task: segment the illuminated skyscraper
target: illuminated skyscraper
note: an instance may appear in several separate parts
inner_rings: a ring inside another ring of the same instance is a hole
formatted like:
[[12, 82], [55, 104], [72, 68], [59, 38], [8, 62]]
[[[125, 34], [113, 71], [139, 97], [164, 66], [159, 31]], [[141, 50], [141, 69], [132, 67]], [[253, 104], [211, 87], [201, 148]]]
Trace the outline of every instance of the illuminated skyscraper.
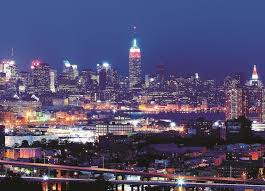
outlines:
[[256, 65], [254, 65], [253, 68], [252, 76], [250, 80], [248, 81], [246, 85], [249, 86], [263, 87], [262, 81], [260, 80], [258, 74]]
[[21, 94], [19, 93], [24, 93], [28, 90], [30, 83], [30, 73], [25, 71], [22, 71], [18, 73], [18, 79], [17, 83], [18, 87], [18, 93]]
[[17, 78], [17, 67], [16, 63], [14, 59], [14, 50], [12, 47], [11, 57], [10, 59], [6, 59], [1, 62], [0, 63], [0, 73], [6, 74], [5, 75], [5, 81], [16, 80]]
[[5, 73], [6, 79], [6, 81], [10, 81], [8, 80], [12, 79], [16, 78], [17, 73], [17, 69], [16, 64], [14, 60], [3, 60], [0, 64], [0, 71], [1, 73]]
[[50, 91], [54, 93], [56, 92], [56, 85], [57, 71], [52, 69], [50, 71]]
[[142, 73], [141, 69], [142, 65], [141, 60], [141, 53], [140, 49], [137, 44], [137, 40], [135, 38], [133, 41], [132, 47], [130, 48], [129, 55], [129, 86], [130, 90], [135, 89], [133, 88], [138, 88], [140, 87], [141, 79], [141, 73]]
[[64, 60], [63, 62], [64, 64], [63, 73], [66, 79], [70, 80], [74, 80], [78, 77], [79, 73], [78, 70], [77, 65], [71, 64], [68, 60]]
[[97, 70], [99, 86], [100, 90], [103, 90], [108, 89], [113, 87], [113, 70], [110, 65], [109, 63], [105, 62], [101, 64], [97, 64]]
[[263, 121], [263, 105], [264, 101], [263, 90], [263, 84], [259, 77], [256, 65], [254, 65], [253, 68], [252, 75], [250, 79], [246, 84], [246, 88], [248, 103], [247, 107], [248, 109], [249, 115], [248, 117], [253, 121], [259, 121], [259, 122]]
[[262, 89], [262, 95], [261, 110], [261, 117], [260, 121], [264, 123], [265, 123], [265, 89]]
[[50, 80], [51, 80], [50, 75], [50, 68], [49, 64], [43, 63], [37, 60], [35, 60], [32, 62], [31, 69], [32, 69], [31, 74], [31, 93], [35, 93], [39, 94], [46, 93], [50, 92], [51, 87]]
[[89, 69], [85, 69], [81, 71], [78, 78], [78, 85], [79, 89], [83, 92], [91, 92], [97, 88], [97, 82], [98, 78], [96, 74], [97, 73]]
[[245, 116], [246, 115], [245, 106], [245, 98], [244, 91], [240, 88], [233, 88], [226, 90], [226, 100], [225, 104], [226, 112], [226, 119], [236, 119], [241, 116]]

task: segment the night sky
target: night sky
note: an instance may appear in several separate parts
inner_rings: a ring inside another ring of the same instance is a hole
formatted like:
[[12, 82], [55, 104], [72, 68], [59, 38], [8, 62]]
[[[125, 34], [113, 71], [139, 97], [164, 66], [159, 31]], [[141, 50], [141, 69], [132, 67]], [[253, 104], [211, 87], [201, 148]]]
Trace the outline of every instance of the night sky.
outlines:
[[72, 0], [0, 0], [0, 58], [10, 57], [11, 47], [15, 48], [15, 58], [19, 68], [29, 69], [31, 60], [38, 58], [48, 63], [57, 69], [62, 69], [62, 60], [67, 58], [73, 63], [78, 64], [79, 68], [95, 68], [96, 64], [103, 60], [107, 60], [124, 74], [128, 74], [128, 52], [131, 41], [132, 26], [136, 25], [142, 51], [144, 55], [144, 72], [149, 73], [155, 70], [154, 66], [160, 63], [165, 63], [169, 71], [187, 75], [197, 72], [203, 77], [220, 79], [228, 72], [245, 72], [247, 76], [250, 74], [253, 64], [257, 64], [259, 74], [265, 76], [265, 0], [193, 0]]

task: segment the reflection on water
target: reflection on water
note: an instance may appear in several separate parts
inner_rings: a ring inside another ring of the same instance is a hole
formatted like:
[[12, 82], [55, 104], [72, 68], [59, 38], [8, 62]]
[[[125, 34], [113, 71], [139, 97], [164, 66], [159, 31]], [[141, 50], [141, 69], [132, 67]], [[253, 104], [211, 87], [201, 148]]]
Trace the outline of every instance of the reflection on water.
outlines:
[[15, 145], [16, 143], [20, 145], [21, 144], [23, 140], [27, 140], [29, 144], [31, 144], [35, 141], [41, 141], [42, 139], [46, 139], [47, 141], [53, 139], [57, 139], [59, 138], [55, 135], [51, 135], [47, 136], [48, 135], [44, 135], [42, 136], [5, 136], [5, 146], [7, 147], [11, 147]]
[[42, 139], [46, 139], [47, 141], [52, 140], [61, 140], [59, 141], [67, 140], [70, 142], [80, 142], [84, 143], [89, 142], [93, 142], [95, 141], [95, 137], [63, 137], [65, 138], [60, 137], [57, 135], [44, 135], [40, 136], [5, 136], [5, 146], [8, 147], [13, 147], [17, 142], [20, 146], [23, 140], [27, 140], [29, 144], [31, 144], [35, 141], [41, 141]]
[[127, 112], [128, 113], [119, 113], [116, 115], [120, 115], [128, 117], [135, 119], [144, 118], [148, 118], [146, 117], [157, 119], [168, 119], [172, 120], [176, 122], [188, 121], [189, 120], [196, 119], [200, 117], [202, 117], [208, 120], [216, 121], [217, 120], [224, 120], [225, 118], [225, 113], [221, 112], [200, 112], [184, 113], [166, 112], [168, 113], [163, 112], [155, 114], [147, 114], [139, 112], [130, 112], [132, 113]]

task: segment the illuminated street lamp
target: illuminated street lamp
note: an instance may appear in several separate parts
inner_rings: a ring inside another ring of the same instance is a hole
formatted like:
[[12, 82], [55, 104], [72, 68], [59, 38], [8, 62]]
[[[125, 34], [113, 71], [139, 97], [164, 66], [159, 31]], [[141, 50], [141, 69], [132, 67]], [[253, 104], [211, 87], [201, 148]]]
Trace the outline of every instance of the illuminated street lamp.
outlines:
[[182, 187], [182, 186], [185, 182], [184, 179], [180, 178], [177, 180], [177, 184]]
[[50, 178], [46, 175], [45, 175], [42, 177], [44, 181], [46, 181]]
[[245, 181], [247, 178], [247, 173], [245, 172], [242, 173], [242, 177]]
[[53, 185], [52, 188], [53, 191], [56, 191], [56, 185]]

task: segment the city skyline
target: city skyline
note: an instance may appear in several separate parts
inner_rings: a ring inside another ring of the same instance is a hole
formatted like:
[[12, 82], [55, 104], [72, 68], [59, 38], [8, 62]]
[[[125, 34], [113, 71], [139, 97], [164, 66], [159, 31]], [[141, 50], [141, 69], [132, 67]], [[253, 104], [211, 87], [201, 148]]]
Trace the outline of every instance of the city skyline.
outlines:
[[[262, 77], [265, 70], [263, 53], [265, 52], [264, 27], [260, 24], [265, 16], [259, 3], [248, 4], [244, 1], [240, 1], [240, 8], [237, 2], [230, 2], [228, 7], [225, 2], [172, 2], [161, 5], [156, 2], [150, 4], [141, 2], [141, 6], [137, 6], [137, 11], [127, 11], [134, 6], [133, 3], [121, 2], [117, 1], [103, 4], [94, 2], [93, 3], [81, 2], [74, 4], [64, 1], [62, 6], [62, 1], [54, 2], [48, 1], [38, 4], [33, 1], [23, 2], [18, 2], [19, 6], [13, 7], [10, 2], [3, 2], [4, 11], [0, 12], [2, 25], [9, 29], [4, 30], [0, 36], [0, 59], [10, 57], [12, 47], [14, 48], [15, 58], [19, 68], [26, 68], [33, 58], [38, 58], [50, 64], [54, 69], [62, 69], [61, 60], [68, 59], [81, 68], [95, 68], [96, 64], [102, 60], [108, 60], [113, 67], [119, 68], [124, 75], [128, 73], [127, 62], [131, 36], [133, 26], [137, 26], [137, 32], [140, 39], [141, 50], [143, 51], [143, 72], [148, 73], [153, 72], [153, 66], [164, 62], [169, 70], [182, 74], [198, 73], [207, 78], [215, 77], [220, 80], [227, 74], [227, 66], [231, 72], [242, 72], [250, 70], [255, 63], [258, 67]], [[148, 4], [152, 15], [144, 14]], [[42, 10], [49, 10], [49, 14], [38, 14]], [[6, 15], [10, 16], [8, 20], [4, 19]], [[12, 15], [8, 11], [12, 10]], [[98, 21], [102, 25], [97, 25]]]
[[47, 0], [43, 1], [29, 0], [1, 0], [0, 22], [1, 26], [0, 39], [0, 185], [4, 190], [51, 191], [81, 191], [85, 190], [110, 191], [265, 191], [265, 1], [236, 0], [232, 1], [194, 0], [136, 0], [132, 1], [120, 0], [105, 1], [101, 0]]
[[[204, 73], [204, 76], [199, 73], [195, 71], [191, 71], [187, 70], [183, 73], [179, 73], [176, 71], [169, 71], [169, 70], [168, 66], [164, 63], [162, 63], [155, 65], [152, 71], [146, 71], [142, 70], [143, 64], [142, 58], [140, 58], [140, 78], [142, 78], [143, 79], [145, 75], [150, 75], [154, 74], [158, 71], [158, 67], [162, 65], [164, 70], [165, 74], [169, 75], [173, 74], [178, 76], [181, 77], [187, 77], [195, 75], [196, 76], [202, 77], [204, 79], [213, 79], [217, 81], [222, 83], [224, 79], [227, 75], [236, 74], [240, 74], [247, 81], [250, 79], [253, 74], [253, 70], [252, 69], [254, 65], [255, 70], [259, 70], [259, 74], [258, 75], [260, 80], [262, 81], [264, 80], [264, 76], [262, 70], [259, 69], [263, 67], [256, 64], [251, 65], [251, 69], [249, 67], [247, 71], [242, 69], [235, 71], [227, 71], [223, 73], [222, 74], [222, 78], [216, 78], [216, 76], [209, 74], [211, 75], [205, 75]], [[28, 72], [32, 69], [32, 65], [36, 61], [40, 63], [46, 63], [50, 65], [52, 69], [54, 69], [59, 72], [63, 72], [64, 71], [64, 67], [66, 63], [75, 66], [77, 70], [81, 71], [89, 69], [96, 71], [99, 64], [106, 63], [108, 64], [115, 69], [117, 68], [114, 64], [113, 66], [110, 60], [104, 59], [99, 60], [99, 61], [90, 67], [83, 67], [77, 64], [66, 59], [62, 59], [60, 62], [59, 66], [55, 67], [46, 60], [44, 59], [35, 58], [33, 59], [28, 63], [26, 68], [21, 69], [21, 68], [14, 57], [14, 48], [11, 48], [11, 53], [9, 57], [8, 56], [2, 59], [1, 62], [3, 63], [7, 62], [6, 63], [10, 62], [11, 64], [15, 64], [16, 69], [17, 67], [18, 72]], [[140, 52], [140, 57], [142, 57], [142, 51], [138, 46], [139, 42], [137, 42], [139, 38], [132, 38], [131, 43], [132, 45], [130, 46], [129, 53], [129, 58], [127, 61], [127, 70], [129, 71], [130, 69], [128, 63], [130, 63], [130, 52], [135, 45], [134, 43], [136, 43], [136, 48], [138, 48]], [[129, 77], [129, 72], [123, 72], [120, 70], [118, 70], [119, 73], [124, 76]]]

